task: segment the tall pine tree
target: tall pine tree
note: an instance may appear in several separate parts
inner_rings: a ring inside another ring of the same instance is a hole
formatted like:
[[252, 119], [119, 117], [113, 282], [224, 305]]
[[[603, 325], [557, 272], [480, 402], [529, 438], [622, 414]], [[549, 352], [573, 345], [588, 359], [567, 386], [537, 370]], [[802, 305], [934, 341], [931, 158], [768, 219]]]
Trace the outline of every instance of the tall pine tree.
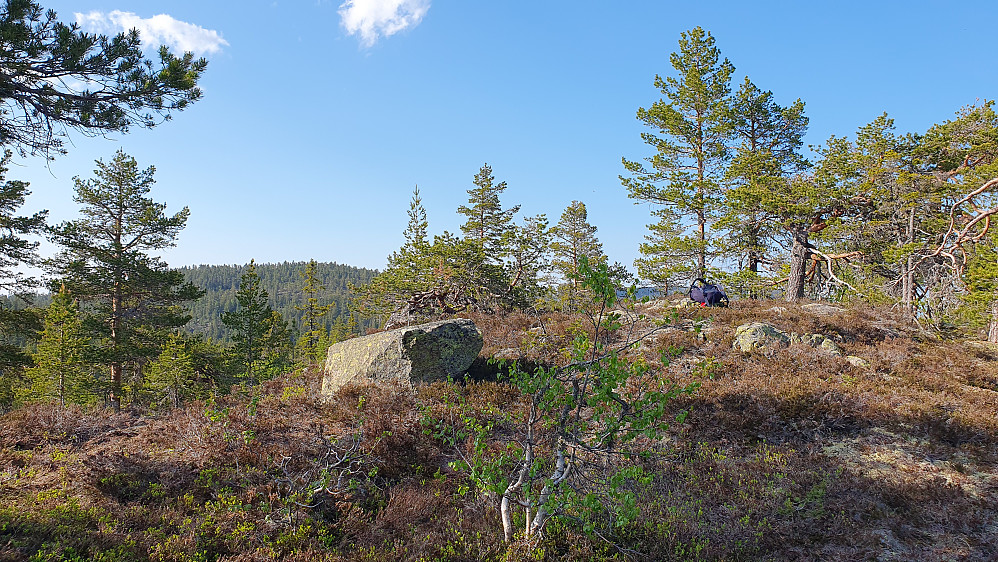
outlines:
[[[649, 108], [639, 108], [636, 118], [653, 131], [642, 133], [643, 141], [657, 151], [643, 163], [621, 159], [631, 177], [620, 176], [632, 199], [670, 208], [669, 212], [658, 215], [660, 221], [666, 221], [657, 230], [684, 230], [684, 236], [669, 239], [658, 239], [655, 246], [642, 246], [646, 250], [657, 250], [658, 254], [647, 254], [639, 266], [639, 274], [644, 277], [669, 277], [671, 272], [679, 272], [694, 277], [704, 277], [714, 251], [711, 228], [723, 196], [723, 179], [728, 156], [727, 144], [731, 135], [730, 102], [730, 79], [735, 67], [726, 59], [722, 61], [713, 37], [701, 27], [680, 34], [680, 51], [671, 55], [670, 61], [676, 75], [663, 78], [657, 75], [654, 84], [664, 96]], [[692, 233], [686, 229], [685, 224], [692, 224]]]
[[803, 115], [804, 103], [799, 99], [785, 109], [774, 101], [772, 92], [761, 90], [746, 77], [732, 101], [731, 112], [733, 141], [732, 159], [726, 173], [725, 180], [729, 187], [726, 197], [726, 209], [718, 226], [727, 231], [726, 250], [752, 276], [758, 275], [763, 262], [773, 263], [766, 257], [775, 242], [783, 233], [781, 227], [761, 207], [760, 201], [782, 180], [806, 169], [810, 164], [800, 153], [809, 120]]
[[201, 296], [202, 292], [184, 279], [182, 272], [169, 269], [164, 261], [150, 254], [173, 246], [190, 213], [186, 207], [171, 216], [165, 215], [166, 204], [153, 201], [148, 195], [153, 184], [155, 167], [140, 169], [135, 159], [119, 150], [109, 163], [98, 159], [93, 179], [75, 178], [75, 201], [81, 205], [81, 219], [62, 223], [51, 230], [51, 239], [63, 248], [50, 265], [60, 280], [83, 305], [86, 328], [101, 342], [101, 362], [109, 367], [111, 376], [110, 401], [116, 410], [120, 408], [125, 365], [135, 366], [133, 375], [139, 376], [142, 363], [158, 355], [160, 346], [171, 331], [190, 320], [182, 305]]
[[475, 187], [467, 191], [469, 196], [468, 205], [459, 206], [458, 213], [468, 218], [461, 228], [467, 239], [476, 242], [482, 247], [485, 256], [494, 263], [498, 263], [508, 252], [509, 241], [514, 231], [513, 217], [519, 210], [519, 205], [503, 210], [499, 196], [508, 188], [506, 182], [496, 183], [491, 168], [486, 162], [475, 176], [473, 182]]

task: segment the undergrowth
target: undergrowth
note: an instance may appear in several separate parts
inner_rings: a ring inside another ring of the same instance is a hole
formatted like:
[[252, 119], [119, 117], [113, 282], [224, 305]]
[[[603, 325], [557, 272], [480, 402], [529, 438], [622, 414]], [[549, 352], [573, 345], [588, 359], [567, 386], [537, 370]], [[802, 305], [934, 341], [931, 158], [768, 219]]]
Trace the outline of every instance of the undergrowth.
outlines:
[[[502, 381], [439, 382], [408, 389], [350, 385], [326, 403], [316, 401], [321, 374], [312, 369], [164, 413], [113, 412], [40, 405], [25, 407], [0, 417], [0, 560], [198, 561], [245, 560], [775, 560], [836, 559], [988, 560], [997, 558], [998, 353], [985, 346], [939, 341], [898, 320], [891, 312], [861, 306], [826, 315], [775, 302], [738, 302], [728, 309], [683, 309], [681, 322], [628, 351], [652, 363], [664, 352], [671, 358], [663, 373], [679, 383], [699, 382], [697, 393], [674, 399], [667, 407], [691, 412], [685, 423], [673, 425], [640, 462], [652, 480], [634, 489], [640, 516], [611, 536], [590, 536], [569, 521], [552, 521], [540, 538], [504, 545], [496, 499], [451, 465], [475, 443], [456, 443], [433, 431], [435, 420], [452, 424], [468, 418], [490, 426], [487, 448], [502, 449], [513, 436], [512, 415], [528, 407], [525, 398]], [[482, 354], [557, 366], [582, 318], [562, 315], [472, 316], [487, 340]], [[824, 334], [869, 365], [861, 368], [801, 344], [744, 355], [731, 347], [736, 325], [764, 320], [787, 332]]]

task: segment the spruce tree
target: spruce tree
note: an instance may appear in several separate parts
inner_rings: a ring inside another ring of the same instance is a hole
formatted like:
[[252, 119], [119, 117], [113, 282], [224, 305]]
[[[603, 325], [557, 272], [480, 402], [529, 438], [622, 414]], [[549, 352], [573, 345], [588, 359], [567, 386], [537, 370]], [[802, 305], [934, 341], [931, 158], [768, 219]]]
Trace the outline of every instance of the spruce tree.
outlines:
[[320, 343], [324, 336], [329, 333], [321, 319], [328, 313], [333, 305], [327, 304], [319, 304], [318, 295], [326, 289], [321, 283], [316, 273], [317, 263], [313, 258], [300, 274], [304, 283], [302, 289], [305, 304], [294, 307], [298, 310], [303, 312], [302, 323], [302, 332], [298, 340], [298, 346], [304, 359], [309, 362], [319, 360], [321, 352]]
[[270, 379], [289, 371], [294, 367], [293, 354], [293, 337], [289, 324], [278, 311], [271, 311], [270, 315], [266, 322], [267, 329], [263, 335], [262, 340], [261, 356], [254, 368], [257, 378], [261, 380]]
[[260, 278], [256, 270], [255, 263], [252, 259], [245, 273], [241, 276], [239, 289], [236, 294], [237, 309], [222, 314], [222, 322], [232, 330], [233, 350], [234, 359], [239, 364], [243, 379], [251, 385], [285, 372], [293, 363], [291, 359], [293, 340], [289, 325], [279, 312], [274, 311], [269, 303], [269, 294], [261, 285]]
[[262, 358], [266, 347], [266, 337], [273, 327], [273, 311], [268, 303], [269, 295], [260, 285], [260, 278], [256, 271], [255, 261], [251, 260], [240, 280], [239, 288], [236, 294], [237, 310], [222, 313], [222, 321], [233, 333], [232, 338], [236, 362], [240, 364], [244, 379], [251, 385], [259, 381], [254, 370], [257, 365], [257, 361]]
[[639, 108], [636, 118], [653, 131], [642, 133], [643, 140], [657, 152], [643, 163], [621, 159], [631, 177], [620, 177], [630, 197], [638, 201], [669, 208], [671, 212], [658, 218], [672, 221], [661, 228], [674, 228], [691, 223], [693, 232], [671, 240], [660, 239], [661, 252], [647, 260], [644, 265], [646, 272], [653, 267], [660, 270], [656, 275], [666, 277], [672, 272], [692, 268], [692, 276], [704, 277], [711, 258], [715, 255], [710, 227], [723, 199], [723, 181], [732, 127], [730, 116], [730, 79], [735, 67], [726, 59], [722, 61], [713, 37], [701, 27], [680, 34], [680, 51], [672, 54], [670, 60], [676, 76], [656, 76], [654, 84], [664, 96], [649, 108]]
[[61, 287], [45, 311], [44, 329], [33, 357], [35, 365], [24, 372], [27, 385], [20, 397], [26, 401], [56, 401], [61, 404], [89, 404], [95, 401], [100, 382], [93, 377], [95, 369], [89, 358], [92, 353], [89, 339], [85, 334], [77, 304], [65, 287]]
[[164, 261], [150, 254], [173, 246], [189, 215], [186, 207], [171, 216], [165, 215], [166, 204], [153, 201], [148, 195], [154, 182], [154, 166], [141, 171], [135, 159], [119, 150], [109, 163], [98, 159], [93, 179], [74, 178], [76, 195], [73, 200], [82, 205], [80, 219], [63, 223], [51, 229], [51, 240], [64, 249], [49, 264], [60, 280], [81, 303], [87, 328], [101, 343], [102, 352], [100, 361], [111, 370], [110, 400], [115, 409], [120, 408], [125, 365], [136, 365], [157, 355], [161, 344], [171, 331], [184, 325], [190, 319], [182, 305], [201, 296], [202, 292], [186, 281], [181, 272], [170, 269]]
[[153, 392], [157, 402], [169, 405], [174, 408], [180, 407], [185, 401], [198, 398], [205, 394], [204, 385], [198, 380], [198, 376], [194, 366], [194, 361], [187, 349], [183, 339], [176, 336], [171, 336], [166, 343], [161, 353], [149, 366], [146, 379], [147, 388]]

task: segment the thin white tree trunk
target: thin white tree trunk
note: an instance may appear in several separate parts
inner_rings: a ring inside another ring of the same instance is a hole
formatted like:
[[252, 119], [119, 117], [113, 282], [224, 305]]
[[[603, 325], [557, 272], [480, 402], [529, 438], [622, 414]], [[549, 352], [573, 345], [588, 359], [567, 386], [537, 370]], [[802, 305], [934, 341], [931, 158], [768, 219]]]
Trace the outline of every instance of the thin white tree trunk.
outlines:
[[532, 536], [540, 532], [544, 525], [551, 515], [546, 506], [548, 500], [557, 487], [568, 477], [571, 471], [571, 464], [568, 463], [563, 451], [558, 450], [556, 469], [552, 476], [550, 481], [543, 488], [538, 499], [538, 505], [536, 513], [528, 529], [528, 536]]
[[991, 319], [988, 326], [988, 331], [987, 342], [998, 343], [998, 301], [992, 302], [991, 311]]

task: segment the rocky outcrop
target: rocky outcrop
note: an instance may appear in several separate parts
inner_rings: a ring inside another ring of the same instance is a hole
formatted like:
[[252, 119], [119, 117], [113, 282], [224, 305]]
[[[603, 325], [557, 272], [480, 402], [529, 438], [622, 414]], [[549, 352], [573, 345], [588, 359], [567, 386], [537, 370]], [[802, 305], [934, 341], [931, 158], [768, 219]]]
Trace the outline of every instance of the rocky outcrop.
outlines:
[[799, 336], [791, 334], [791, 343], [801, 343], [823, 351], [833, 356], [845, 357], [845, 354], [841, 347], [833, 340], [822, 334], [806, 334]]
[[414, 383], [442, 380], [463, 375], [475, 359], [483, 346], [483, 338], [472, 320], [456, 319], [416, 325], [356, 338], [330, 346], [324, 366], [321, 394], [328, 397], [347, 383], [357, 381], [392, 382], [410, 385]]
[[732, 347], [746, 353], [774, 347], [783, 347], [788, 346], [791, 340], [790, 336], [779, 330], [773, 325], [762, 322], [755, 322], [738, 326]]
[[862, 368], [870, 368], [870, 362], [860, 357], [852, 355], [847, 355], [846, 359], [849, 363], [855, 367]]
[[791, 344], [800, 344], [809, 346], [830, 355], [844, 358], [851, 364], [858, 367], [868, 367], [870, 363], [860, 357], [852, 356], [847, 356], [843, 349], [832, 339], [822, 334], [806, 334], [800, 335], [792, 333], [788, 334], [780, 330], [771, 324], [760, 322], [754, 322], [737, 326], [732, 347], [746, 353], [757, 351], [765, 351], [770, 349], [786, 347]]

